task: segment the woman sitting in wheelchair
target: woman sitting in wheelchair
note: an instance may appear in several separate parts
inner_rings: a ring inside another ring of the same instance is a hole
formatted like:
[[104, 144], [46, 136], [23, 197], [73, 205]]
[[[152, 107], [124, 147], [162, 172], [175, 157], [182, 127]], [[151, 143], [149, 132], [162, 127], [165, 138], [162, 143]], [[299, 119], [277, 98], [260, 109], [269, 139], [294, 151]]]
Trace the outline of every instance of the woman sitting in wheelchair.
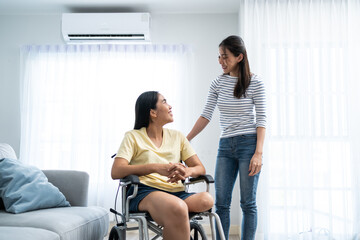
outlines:
[[[184, 191], [184, 186], [181, 180], [185, 180], [188, 177], [195, 177], [205, 174], [205, 169], [186, 137], [178, 131], [168, 129], [162, 127], [168, 123], [173, 122], [172, 108], [161, 94], [155, 91], [143, 92], [138, 98], [135, 107], [135, 124], [134, 129], [126, 133], [113, 163], [111, 174], [113, 179], [120, 179], [132, 174], [138, 175], [141, 183], [138, 188], [138, 192], [136, 197], [130, 201], [130, 212], [147, 211], [156, 222], [163, 227], [163, 239], [189, 239], [190, 235], [189, 217], [188, 212], [203, 212], [213, 207], [213, 198], [208, 192], [194, 193], [188, 193]], [[187, 167], [180, 163], [180, 159], [186, 163]], [[132, 195], [132, 188], [127, 192]]]

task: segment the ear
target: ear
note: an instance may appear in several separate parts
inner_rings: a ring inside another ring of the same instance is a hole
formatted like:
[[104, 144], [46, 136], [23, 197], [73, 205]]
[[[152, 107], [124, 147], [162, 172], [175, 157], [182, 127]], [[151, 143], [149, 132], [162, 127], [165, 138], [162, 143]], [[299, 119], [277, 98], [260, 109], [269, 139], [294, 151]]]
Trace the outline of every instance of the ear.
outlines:
[[152, 109], [150, 109], [150, 117], [154, 118], [158, 117], [157, 116], [156, 110]]
[[241, 52], [237, 58], [237, 61], [238, 63], [242, 61], [244, 56], [243, 55]]

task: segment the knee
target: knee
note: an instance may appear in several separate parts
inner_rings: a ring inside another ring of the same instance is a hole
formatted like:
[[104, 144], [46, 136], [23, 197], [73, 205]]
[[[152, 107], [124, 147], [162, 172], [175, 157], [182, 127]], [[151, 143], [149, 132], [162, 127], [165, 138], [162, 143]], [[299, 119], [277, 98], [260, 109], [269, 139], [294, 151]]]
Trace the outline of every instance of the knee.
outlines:
[[179, 199], [180, 200], [173, 201], [170, 206], [169, 209], [168, 214], [169, 218], [173, 219], [175, 221], [188, 221], [188, 207], [186, 203], [183, 200]]
[[230, 210], [230, 205], [224, 205], [220, 204], [217, 202], [215, 204], [217, 213], [218, 211], [223, 212], [229, 212]]
[[247, 202], [241, 203], [241, 207], [243, 212], [246, 213], [257, 213], [257, 206], [255, 201], [250, 201], [252, 202]]
[[225, 211], [229, 211], [231, 204], [231, 196], [222, 196], [216, 195], [216, 199], [215, 203], [216, 209], [219, 209]]
[[200, 205], [203, 210], [204, 208], [204, 211], [208, 210], [212, 208], [214, 204], [214, 200], [212, 196], [207, 192], [203, 192], [202, 194], [201, 192], [201, 197], [199, 199], [200, 201]]

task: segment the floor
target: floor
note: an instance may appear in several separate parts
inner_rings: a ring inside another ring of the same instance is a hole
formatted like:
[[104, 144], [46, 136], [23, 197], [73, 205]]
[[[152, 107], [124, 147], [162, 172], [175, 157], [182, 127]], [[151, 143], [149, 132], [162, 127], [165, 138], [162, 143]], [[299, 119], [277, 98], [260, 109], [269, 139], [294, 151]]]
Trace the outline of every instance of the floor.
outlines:
[[[126, 239], [129, 240], [140, 240], [138, 239], [138, 235], [137, 233], [133, 233], [129, 232], [127, 235]], [[240, 237], [235, 235], [230, 235], [229, 238], [229, 240], [240, 240]], [[212, 235], [209, 235], [207, 236], [209, 240], [212, 239], [211, 236]], [[108, 236], [104, 238], [104, 240], [108, 240]], [[154, 236], [150, 234], [151, 235], [150, 237], [151, 239], [151, 236]]]
[[[137, 231], [129, 231], [127, 234], [126, 239], [129, 240], [139, 240]], [[237, 235], [230, 235], [229, 238], [229, 240], [240, 240], [240, 237]], [[150, 239], [156, 235], [150, 231], [149, 230]], [[212, 239], [211, 235], [212, 234], [208, 235], [207, 236], [209, 240]], [[109, 228], [109, 232], [110, 231], [113, 225], [112, 223]], [[108, 240], [108, 236], [107, 235], [104, 239], [104, 240]], [[160, 238], [158, 239], [163, 239], [161, 238]]]
[[[135, 233], [130, 233], [128, 234], [126, 239], [129, 240], [139, 240], [138, 237], [139, 236]], [[229, 238], [229, 240], [240, 240], [240, 237], [235, 235], [230, 235]], [[211, 239], [211, 235], [209, 235], [207, 236], [209, 240]], [[108, 240], [108, 237], [107, 237], [105, 238], [104, 239], [104, 240]]]

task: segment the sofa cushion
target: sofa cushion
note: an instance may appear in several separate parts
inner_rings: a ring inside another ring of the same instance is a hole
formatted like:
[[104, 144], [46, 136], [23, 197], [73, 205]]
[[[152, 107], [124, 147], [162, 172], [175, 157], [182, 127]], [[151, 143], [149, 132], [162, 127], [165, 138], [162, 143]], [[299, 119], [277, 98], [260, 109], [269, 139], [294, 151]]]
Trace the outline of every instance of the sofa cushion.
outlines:
[[59, 235], [61, 240], [74, 240], [78, 239], [97, 240], [102, 239], [107, 233], [109, 225], [109, 218], [108, 213], [103, 207], [72, 207], [68, 208], [59, 208], [45, 209], [18, 214], [11, 214], [4, 211], [0, 211], [0, 226], [18, 226], [40, 228], [55, 232]]
[[40, 240], [60, 240], [60, 236], [57, 234], [53, 232], [46, 230], [37, 228], [19, 227], [8, 227], [0, 226], [0, 240], [10, 240], [8, 239], [15, 240], [33, 239]]
[[60, 192], [58, 188], [51, 184], [41, 170], [33, 166], [26, 165], [15, 159], [4, 158], [0, 160], [0, 197], [2, 198], [6, 211], [13, 213], [20, 213], [33, 210], [46, 208], [71, 206], [66, 200], [64, 195]]
[[48, 179], [54, 186], [58, 187], [60, 191], [61, 191], [72, 206], [87, 206], [88, 202], [89, 175], [88, 173], [82, 171], [68, 170], [42, 170]]

